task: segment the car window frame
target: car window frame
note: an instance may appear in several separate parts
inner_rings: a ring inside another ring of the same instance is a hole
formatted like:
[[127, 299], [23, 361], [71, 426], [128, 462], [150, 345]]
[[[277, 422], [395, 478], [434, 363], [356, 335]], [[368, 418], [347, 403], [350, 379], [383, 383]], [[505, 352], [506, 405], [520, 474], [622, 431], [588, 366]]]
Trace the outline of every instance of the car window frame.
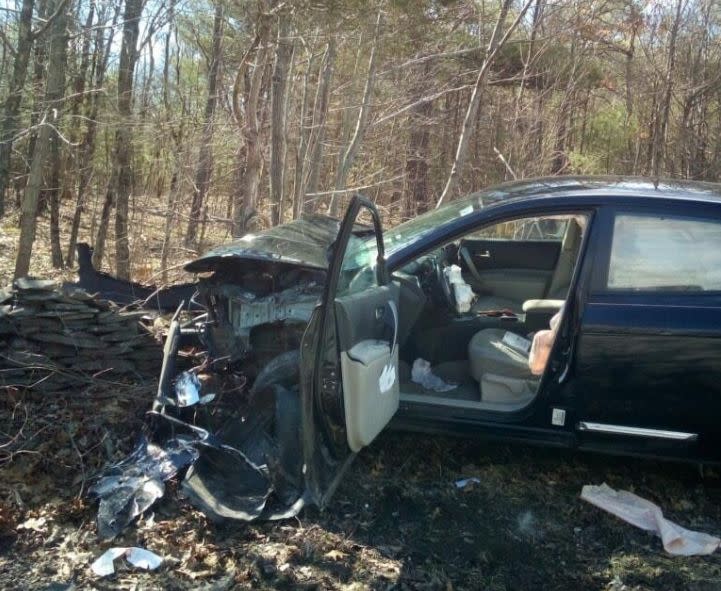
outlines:
[[616, 217], [622, 215], [632, 215], [642, 217], [671, 217], [684, 220], [717, 223], [721, 224], [721, 209], [704, 205], [697, 207], [684, 203], [684, 212], [679, 212], [679, 203], [674, 202], [660, 205], [616, 205], [602, 207], [598, 214], [597, 225], [600, 237], [608, 237], [599, 241], [594, 259], [589, 296], [611, 301], [623, 299], [637, 301], [656, 300], [670, 304], [677, 302], [700, 301], [704, 299], [721, 299], [721, 289], [717, 290], [683, 291], [645, 288], [638, 289], [628, 288], [609, 288], [608, 283]]

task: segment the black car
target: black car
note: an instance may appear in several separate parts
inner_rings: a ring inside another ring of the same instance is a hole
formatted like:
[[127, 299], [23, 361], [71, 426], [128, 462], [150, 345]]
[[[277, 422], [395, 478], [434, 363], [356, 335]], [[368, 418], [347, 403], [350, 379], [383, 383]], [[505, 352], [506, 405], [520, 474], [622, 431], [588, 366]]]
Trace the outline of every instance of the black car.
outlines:
[[186, 266], [188, 271], [207, 274], [199, 282], [200, 301], [208, 308], [202, 334], [219, 375], [244, 375], [250, 392], [241, 421], [214, 424], [215, 434], [267, 475], [267, 491], [256, 513], [247, 509], [247, 481], [238, 489], [219, 456], [199, 460], [185, 481], [190, 496], [214, 515], [245, 518], [265, 511], [271, 489], [281, 500], [274, 515], [282, 516], [309, 502], [324, 505], [349, 459], [388, 426], [421, 431], [496, 437], [587, 450], [714, 462], [721, 458], [721, 188], [708, 184], [593, 177], [540, 179], [509, 184], [472, 194], [384, 232], [375, 205], [361, 196], [354, 197], [342, 222], [312, 216], [250, 236], [212, 251]]

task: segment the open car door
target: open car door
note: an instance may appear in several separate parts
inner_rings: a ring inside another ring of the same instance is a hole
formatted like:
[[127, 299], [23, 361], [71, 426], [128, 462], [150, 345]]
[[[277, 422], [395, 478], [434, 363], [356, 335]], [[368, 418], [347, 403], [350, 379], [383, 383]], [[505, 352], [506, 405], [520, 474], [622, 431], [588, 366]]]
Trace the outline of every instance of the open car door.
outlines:
[[[389, 280], [385, 263], [380, 217], [373, 203], [357, 194], [351, 201], [334, 243], [322, 302], [314, 311], [304, 336], [301, 351], [301, 360], [304, 475], [309, 501], [323, 506], [336, 487], [344, 470], [354, 453], [370, 443], [388, 423], [398, 408], [399, 400], [398, 345], [398, 308], [399, 288]], [[353, 233], [360, 215], [370, 215], [373, 231], [364, 231], [362, 238]]]

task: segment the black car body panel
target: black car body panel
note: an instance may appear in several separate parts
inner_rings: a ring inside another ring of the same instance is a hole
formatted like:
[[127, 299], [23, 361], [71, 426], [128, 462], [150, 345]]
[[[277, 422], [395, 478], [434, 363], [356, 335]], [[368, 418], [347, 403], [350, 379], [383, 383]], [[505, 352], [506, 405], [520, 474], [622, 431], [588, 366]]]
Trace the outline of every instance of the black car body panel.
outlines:
[[185, 270], [194, 273], [215, 270], [219, 264], [225, 265], [235, 263], [242, 260], [251, 260], [325, 270], [328, 264], [327, 249], [335, 239], [339, 228], [339, 222], [332, 218], [318, 215], [307, 217], [252, 234], [248, 234], [236, 241], [216, 247], [197, 259], [186, 265]]

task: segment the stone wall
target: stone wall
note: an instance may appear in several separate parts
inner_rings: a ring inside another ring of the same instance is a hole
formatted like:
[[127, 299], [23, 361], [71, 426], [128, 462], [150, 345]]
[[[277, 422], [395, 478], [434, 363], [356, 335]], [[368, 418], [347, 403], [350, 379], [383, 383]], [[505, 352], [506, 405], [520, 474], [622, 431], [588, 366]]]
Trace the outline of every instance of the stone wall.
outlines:
[[0, 290], [0, 388], [30, 388], [42, 391], [64, 390], [90, 385], [99, 380], [125, 382], [151, 380], [157, 378], [162, 361], [162, 345], [140, 321], [147, 311], [125, 311], [109, 301], [95, 298], [81, 289], [59, 285], [51, 281], [24, 278], [16, 281], [11, 288]]

